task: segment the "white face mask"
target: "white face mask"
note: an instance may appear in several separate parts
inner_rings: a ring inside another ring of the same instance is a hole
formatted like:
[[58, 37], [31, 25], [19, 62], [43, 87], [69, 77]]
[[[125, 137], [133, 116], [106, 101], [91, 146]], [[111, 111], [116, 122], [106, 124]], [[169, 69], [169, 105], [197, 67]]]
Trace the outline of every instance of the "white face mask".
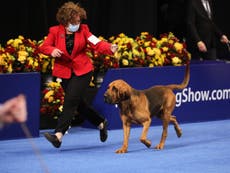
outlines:
[[68, 25], [67, 29], [69, 32], [74, 32], [78, 31], [79, 27], [80, 27], [80, 23], [76, 25], [69, 24], [69, 27]]

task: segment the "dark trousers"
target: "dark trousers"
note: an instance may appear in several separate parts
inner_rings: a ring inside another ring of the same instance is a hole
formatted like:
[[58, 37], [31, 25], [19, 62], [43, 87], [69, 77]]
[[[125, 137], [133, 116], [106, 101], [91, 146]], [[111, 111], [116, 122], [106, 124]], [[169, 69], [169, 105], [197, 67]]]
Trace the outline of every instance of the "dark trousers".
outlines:
[[64, 100], [63, 111], [58, 120], [58, 123], [55, 129], [55, 132], [61, 132], [64, 134], [68, 129], [71, 124], [72, 121], [74, 116], [76, 115], [76, 111], [91, 123], [96, 126], [97, 126], [106, 119], [103, 119], [105, 118], [101, 116], [91, 107], [89, 105], [84, 99], [84, 96], [91, 80], [92, 74], [92, 72], [90, 72], [86, 74], [81, 76], [77, 76], [73, 74], [70, 79], [62, 79], [62, 86], [65, 92], [65, 96]]

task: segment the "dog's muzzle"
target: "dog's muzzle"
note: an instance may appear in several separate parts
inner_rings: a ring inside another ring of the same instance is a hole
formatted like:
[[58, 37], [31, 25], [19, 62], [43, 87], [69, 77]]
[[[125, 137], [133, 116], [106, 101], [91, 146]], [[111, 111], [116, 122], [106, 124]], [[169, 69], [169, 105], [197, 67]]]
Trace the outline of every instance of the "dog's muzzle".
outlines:
[[104, 96], [104, 102], [109, 104], [113, 104], [113, 100], [112, 99], [109, 95], [105, 93]]

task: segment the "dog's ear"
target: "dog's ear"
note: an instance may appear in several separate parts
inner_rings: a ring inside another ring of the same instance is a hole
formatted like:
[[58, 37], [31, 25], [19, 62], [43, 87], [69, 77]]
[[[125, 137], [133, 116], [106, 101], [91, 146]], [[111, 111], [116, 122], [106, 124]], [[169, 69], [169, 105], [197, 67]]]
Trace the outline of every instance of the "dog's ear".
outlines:
[[130, 97], [130, 92], [122, 90], [123, 91], [120, 91], [119, 95], [121, 100], [128, 100]]
[[114, 86], [112, 86], [112, 91], [116, 93], [118, 93], [118, 88], [117, 88]]
[[130, 94], [131, 96], [130, 92], [126, 91], [124, 94], [124, 98], [125, 100], [130, 99]]

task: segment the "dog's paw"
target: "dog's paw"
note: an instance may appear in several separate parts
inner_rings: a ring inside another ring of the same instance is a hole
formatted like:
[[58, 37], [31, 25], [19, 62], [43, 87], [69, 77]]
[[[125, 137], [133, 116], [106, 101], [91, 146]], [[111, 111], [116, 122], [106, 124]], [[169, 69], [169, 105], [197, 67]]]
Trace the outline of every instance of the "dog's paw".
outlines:
[[150, 148], [151, 146], [151, 141], [144, 139], [146, 140], [141, 139], [140, 140], [146, 147]]
[[117, 155], [118, 154], [127, 153], [127, 149], [123, 148], [119, 148], [121, 149], [116, 150]]
[[178, 128], [178, 129], [175, 128], [178, 139], [179, 138], [182, 136], [182, 129]]
[[164, 144], [161, 143], [157, 145], [156, 144], [155, 149], [160, 150], [162, 150], [164, 148]]

